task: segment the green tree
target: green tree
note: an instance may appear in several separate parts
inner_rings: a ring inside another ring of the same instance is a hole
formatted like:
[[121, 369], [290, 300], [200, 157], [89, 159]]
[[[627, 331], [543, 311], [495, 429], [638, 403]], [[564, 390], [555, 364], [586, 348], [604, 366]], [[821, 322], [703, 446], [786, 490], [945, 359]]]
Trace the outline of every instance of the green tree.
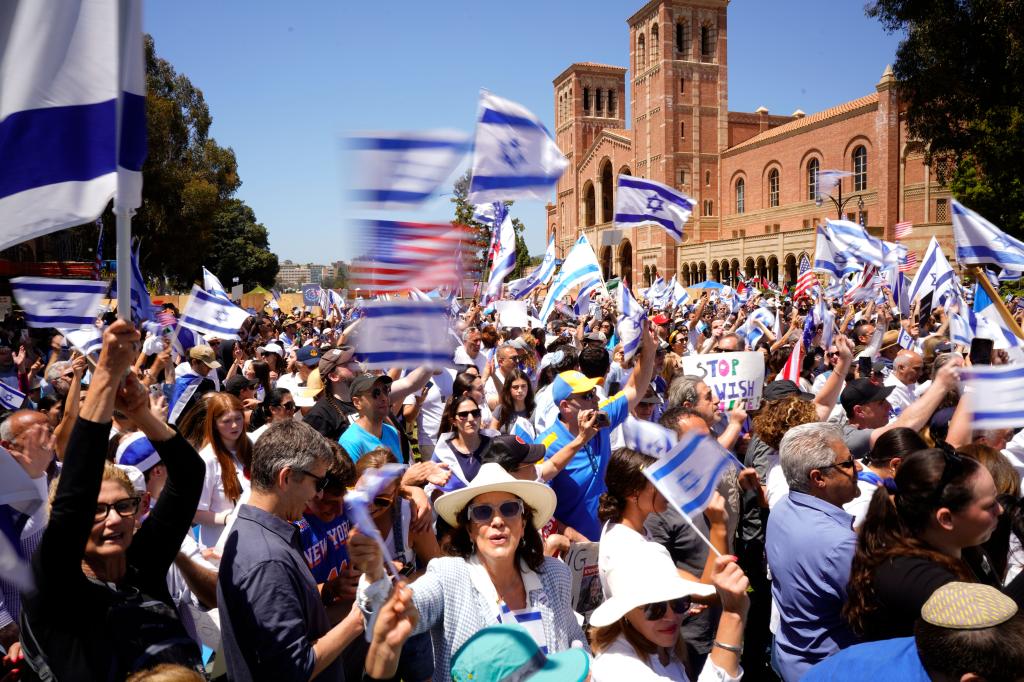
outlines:
[[265, 226], [257, 222], [253, 210], [239, 199], [228, 199], [213, 216], [211, 236], [216, 248], [211, 250], [204, 259], [208, 268], [227, 286], [237, 277], [247, 291], [258, 284], [268, 288], [273, 286], [279, 268], [277, 256], [268, 251], [268, 235]]
[[894, 72], [899, 84], [901, 97], [908, 102], [907, 119], [912, 133], [929, 143], [928, 155], [953, 161], [947, 179], [953, 195], [1007, 231], [1020, 235], [1024, 229], [1024, 116], [1024, 0], [876, 0], [866, 8], [868, 15], [879, 19], [888, 32], [906, 32], [897, 50]]
[[[474, 239], [471, 245], [475, 252], [473, 260], [475, 269], [466, 274], [478, 280], [486, 267], [487, 249], [491, 243], [492, 227], [473, 219], [474, 207], [467, 199], [471, 175], [469, 170], [454, 183], [452, 202], [455, 208], [454, 223], [469, 226], [473, 232]], [[523, 276], [524, 269], [530, 265], [530, 259], [524, 236], [525, 226], [519, 218], [513, 218], [512, 223], [515, 234], [516, 250], [516, 265], [514, 270], [505, 280], [509, 281]], [[514, 201], [504, 201], [507, 210], [511, 210]]]

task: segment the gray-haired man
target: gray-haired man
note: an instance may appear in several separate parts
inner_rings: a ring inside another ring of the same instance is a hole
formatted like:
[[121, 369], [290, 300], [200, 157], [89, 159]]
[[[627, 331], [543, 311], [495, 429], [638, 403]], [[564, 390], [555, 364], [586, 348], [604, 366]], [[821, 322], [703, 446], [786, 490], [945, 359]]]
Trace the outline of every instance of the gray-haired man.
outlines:
[[356, 610], [332, 629], [315, 582], [302, 555], [298, 529], [291, 523], [300, 519], [307, 503], [321, 495], [326, 485], [328, 468], [334, 455], [327, 441], [311, 427], [301, 422], [288, 421], [271, 425], [258, 440], [253, 453], [251, 472], [252, 491], [248, 504], [242, 505], [225, 547], [218, 576], [218, 602], [220, 607], [223, 645], [229, 676], [232, 680], [344, 680], [339, 654], [363, 629]]

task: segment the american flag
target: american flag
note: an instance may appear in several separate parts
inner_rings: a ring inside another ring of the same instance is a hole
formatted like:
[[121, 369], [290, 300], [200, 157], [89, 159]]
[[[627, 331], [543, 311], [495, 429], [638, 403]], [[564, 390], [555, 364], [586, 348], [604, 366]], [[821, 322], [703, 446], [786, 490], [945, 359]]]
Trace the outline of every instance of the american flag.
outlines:
[[810, 260], [805, 254], [801, 259], [798, 271], [798, 277], [793, 294], [793, 301], [799, 300], [802, 297], [811, 297], [814, 288], [818, 283], [816, 275], [810, 268]]
[[913, 233], [913, 226], [912, 222], [904, 221], [905, 222], [900, 222], [895, 225], [895, 239], [898, 240], [908, 237]]
[[178, 320], [170, 310], [164, 310], [156, 314], [156, 322], [162, 327], [174, 327]]
[[899, 271], [905, 273], [914, 271], [918, 264], [918, 258], [916, 252], [908, 249], [905, 260], [901, 261], [898, 267]]
[[350, 268], [351, 284], [368, 292], [395, 292], [415, 288], [426, 291], [442, 286], [459, 286], [460, 273], [465, 271], [466, 245], [471, 239], [471, 233], [465, 226], [449, 223], [436, 224], [375, 220], [359, 221], [358, 233], [366, 239], [364, 253], [369, 255], [354, 260]]

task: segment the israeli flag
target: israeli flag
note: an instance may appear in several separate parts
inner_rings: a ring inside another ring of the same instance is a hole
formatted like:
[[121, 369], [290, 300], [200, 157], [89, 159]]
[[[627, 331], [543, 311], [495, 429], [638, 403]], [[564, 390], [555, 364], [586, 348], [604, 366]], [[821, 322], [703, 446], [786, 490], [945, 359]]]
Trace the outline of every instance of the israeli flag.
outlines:
[[503, 281], [515, 268], [516, 263], [515, 234], [511, 217], [507, 212], [500, 228], [497, 245], [498, 249], [493, 261], [487, 287], [482, 300], [485, 305], [500, 298]]
[[819, 225], [817, 228], [815, 252], [813, 270], [829, 273], [839, 280], [845, 275], [857, 270], [856, 264], [851, 262], [841, 248], [834, 243], [825, 227]]
[[[152, 304], [151, 298], [139, 265], [139, 251], [137, 247], [131, 254], [131, 288], [130, 292], [131, 314], [132, 318], [138, 323], [155, 320], [158, 308]], [[117, 299], [116, 279], [111, 294], [111, 298]]]
[[643, 323], [646, 318], [644, 310], [632, 296], [624, 282], [617, 287], [617, 305], [619, 312], [619, 316], [616, 326], [616, 331], [623, 349], [624, 357], [627, 362], [635, 355], [641, 344]]
[[72, 347], [77, 349], [84, 355], [90, 357], [94, 355], [98, 355], [102, 348], [102, 333], [97, 327], [93, 326], [88, 328], [58, 329]]
[[961, 370], [961, 377], [964, 381], [965, 389], [965, 397], [969, 402], [972, 413], [972, 425], [973, 429], [1016, 428], [1024, 425], [1024, 365], [972, 365]]
[[101, 281], [56, 279], [36, 277], [17, 277], [10, 280], [12, 290], [15, 298], [24, 311], [26, 323], [31, 327], [39, 328], [64, 327], [68, 328], [93, 327], [100, 308], [109, 288], [109, 283]]
[[899, 271], [896, 276], [896, 280], [892, 290], [894, 300], [899, 310], [901, 316], [906, 317], [910, 316], [910, 306], [911, 302], [909, 298], [907, 278], [904, 272]]
[[638, 419], [632, 416], [628, 416], [622, 425], [621, 430], [624, 446], [629, 449], [653, 457], [660, 459], [669, 454], [677, 443], [678, 439], [675, 432], [653, 422]]
[[403, 300], [391, 302], [371, 302], [364, 305], [362, 321], [355, 334], [356, 360], [369, 368], [387, 369], [396, 367], [413, 368], [424, 366], [439, 368], [453, 366], [454, 343], [448, 332], [447, 306], [442, 302], [415, 302]]
[[968, 321], [960, 314], [956, 312], [948, 312], [950, 339], [955, 343], [965, 346], [970, 346], [974, 335], [973, 331]]
[[676, 510], [688, 517], [702, 512], [708, 504], [720, 478], [726, 467], [731, 465], [732, 459], [727, 451], [712, 438], [689, 431], [678, 442], [655, 463], [645, 469], [644, 474]]
[[203, 287], [207, 292], [216, 296], [230, 301], [230, 297], [217, 277], [204, 266], [202, 269], [204, 283]]
[[193, 285], [190, 298], [183, 311], [179, 322], [181, 326], [191, 329], [202, 335], [211, 334], [223, 339], [239, 339], [238, 331], [249, 316], [248, 312], [221, 297]]
[[18, 410], [23, 406], [26, 398], [26, 394], [22, 393], [14, 388], [5, 383], [0, 382], [0, 407], [6, 410]]
[[385, 566], [395, 580], [399, 579], [388, 544], [384, 540], [373, 519], [373, 501], [378, 494], [402, 476], [406, 468], [404, 464], [389, 463], [379, 469], [373, 468], [367, 469], [361, 477], [355, 489], [347, 492], [344, 499], [347, 516], [359, 531], [373, 539], [380, 546]]
[[832, 344], [835, 330], [835, 313], [826, 308], [821, 321], [822, 329], [820, 340], [821, 347], [827, 351]]
[[546, 322], [558, 301], [576, 287], [592, 288], [594, 284], [601, 285], [601, 270], [595, 254], [585, 235], [581, 235], [565, 259], [548, 292], [540, 312], [539, 319]]
[[421, 203], [431, 197], [451, 174], [470, 148], [469, 136], [463, 132], [450, 130], [435, 130], [418, 132], [387, 132], [358, 134], [348, 139], [347, 146], [354, 151], [355, 184], [352, 197], [365, 208], [380, 209], [411, 207]]
[[145, 79], [141, 25], [141, 0], [66, 0], [59, 2], [4, 2], [0, 9], [0, 160], [0, 249], [62, 229], [96, 220], [113, 197], [116, 209], [136, 209], [141, 203], [142, 167], [146, 154]]
[[512, 426], [511, 434], [519, 438], [527, 443], [533, 443], [537, 436], [535, 428], [531, 422], [526, 417], [518, 417]]
[[763, 307], [759, 307], [751, 312], [741, 329], [741, 334], [747, 341], [749, 348], [753, 349], [764, 335], [764, 331], [755, 323], [759, 322], [765, 328], [772, 328], [775, 324], [775, 315], [767, 308]]
[[964, 206], [955, 200], [951, 200], [953, 230], [956, 247], [956, 260], [963, 265], [996, 265], [1004, 269], [1018, 272], [1024, 269], [1024, 243], [1008, 235], [980, 215]]
[[844, 220], [826, 220], [827, 231], [832, 242], [839, 250], [845, 252], [849, 260], [854, 260], [880, 268], [885, 265], [886, 258], [885, 249], [881, 240], [869, 235], [865, 228], [853, 222]]
[[496, 96], [484, 90], [481, 94], [480, 113], [476, 130], [471, 182], [467, 198], [472, 203], [532, 198], [546, 200], [552, 188], [567, 166], [568, 162], [547, 130], [537, 117], [519, 104]]
[[675, 281], [673, 288], [673, 303], [676, 308], [681, 308], [684, 306], [690, 301], [690, 297], [688, 293], [682, 285]]
[[934, 292], [933, 299], [938, 301], [945, 293], [953, 293], [955, 289], [955, 274], [948, 262], [936, 238], [932, 237], [923, 259], [908, 292], [908, 302], [912, 302], [930, 292]]
[[914, 339], [905, 329], [901, 327], [897, 339], [897, 344], [902, 348], [908, 350], [912, 349], [914, 345]]
[[497, 221], [497, 216], [503, 212], [504, 208], [503, 202], [497, 201], [480, 204], [473, 207], [473, 220], [493, 228]]
[[653, 222], [658, 224], [663, 228], [679, 243], [683, 240], [683, 228], [693, 212], [694, 201], [684, 194], [666, 185], [650, 180], [627, 175], [619, 175], [616, 194], [614, 222], [616, 227], [631, 228], [640, 224]]
[[526, 277], [512, 281], [507, 286], [507, 290], [511, 298], [515, 300], [520, 300], [526, 297], [539, 287], [547, 284], [554, 274], [556, 267], [555, 242], [554, 235], [552, 235], [541, 263], [531, 274]]

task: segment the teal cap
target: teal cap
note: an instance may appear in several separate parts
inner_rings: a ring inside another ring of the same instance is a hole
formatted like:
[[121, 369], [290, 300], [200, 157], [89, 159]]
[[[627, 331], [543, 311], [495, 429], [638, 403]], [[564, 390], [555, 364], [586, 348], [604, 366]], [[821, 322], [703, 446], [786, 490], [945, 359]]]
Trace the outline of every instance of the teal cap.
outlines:
[[456, 682], [496, 682], [507, 679], [526, 680], [533, 682], [583, 682], [587, 677], [589, 670], [589, 657], [583, 649], [571, 649], [548, 656], [541, 652], [536, 642], [526, 629], [518, 625], [496, 625], [479, 630], [463, 644], [453, 656], [451, 668], [452, 680]]

